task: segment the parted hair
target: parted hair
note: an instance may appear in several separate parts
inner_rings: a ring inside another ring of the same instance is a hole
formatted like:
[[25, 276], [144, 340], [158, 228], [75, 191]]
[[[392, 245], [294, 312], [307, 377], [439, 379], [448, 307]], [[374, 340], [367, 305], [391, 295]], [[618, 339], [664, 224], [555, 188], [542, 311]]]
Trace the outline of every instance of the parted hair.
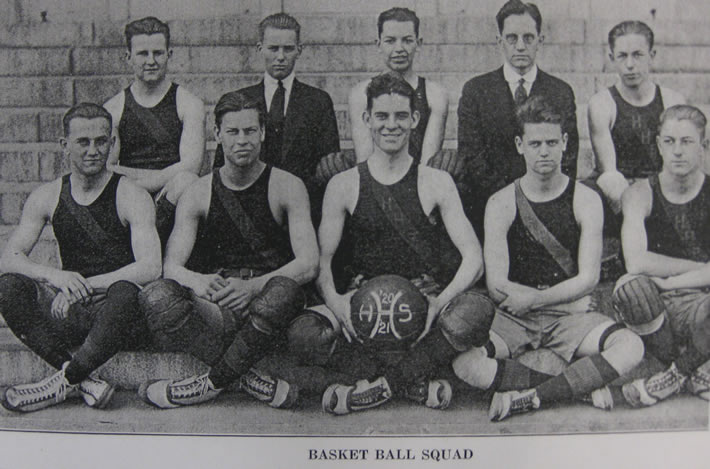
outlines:
[[377, 23], [378, 31], [378, 37], [381, 37], [384, 23], [388, 21], [409, 22], [413, 22], [415, 34], [419, 38], [419, 29], [420, 21], [415, 12], [407, 8], [398, 7], [394, 7], [381, 13], [378, 17]]
[[699, 131], [702, 138], [704, 139], [707, 122], [706, 117], [702, 111], [696, 107], [684, 104], [679, 104], [670, 107], [663, 111], [659, 119], [659, 133], [664, 124], [669, 120], [675, 120], [679, 121], [686, 120], [690, 121]]
[[532, 96], [525, 101], [516, 111], [517, 135], [521, 137], [524, 133], [524, 128], [525, 124], [539, 124], [543, 123], [560, 125], [561, 130], [564, 128], [564, 118], [543, 96]]
[[141, 35], [163, 34], [166, 42], [166, 48], [169, 48], [170, 42], [170, 30], [168, 25], [155, 17], [150, 16], [130, 22], [126, 26], [124, 31], [127, 47], [130, 52], [132, 38], [136, 35]]
[[69, 135], [71, 121], [76, 118], [83, 118], [88, 119], [103, 118], [107, 120], [110, 128], [112, 128], [112, 115], [103, 107], [94, 103], [82, 102], [70, 108], [64, 115], [62, 120], [64, 137]]
[[608, 35], [608, 45], [613, 52], [617, 38], [631, 34], [638, 34], [645, 37], [649, 46], [649, 50], [653, 49], [654, 43], [654, 34], [650, 27], [646, 23], [639, 21], [624, 21], [614, 26], [610, 31]]
[[366, 89], [367, 105], [367, 110], [371, 111], [374, 99], [382, 95], [389, 94], [396, 94], [409, 98], [411, 111], [414, 111], [414, 99], [415, 91], [407, 81], [397, 74], [393, 73], [384, 73], [373, 78], [368, 85]]
[[259, 123], [262, 128], [265, 124], [265, 115], [261, 100], [249, 97], [246, 93], [238, 90], [227, 93], [221, 96], [214, 109], [215, 123], [218, 129], [220, 128], [223, 116], [230, 112], [238, 112], [244, 110], [253, 109], [257, 111]]
[[538, 7], [533, 3], [525, 3], [520, 0], [508, 0], [501, 8], [496, 15], [496, 20], [499, 32], [502, 33], [505, 21], [509, 16], [516, 15], [524, 15], [526, 14], [533, 18], [535, 22], [537, 33], [540, 34], [542, 22], [542, 16]]
[[285, 13], [277, 13], [264, 18], [259, 24], [259, 35], [260, 41], [264, 41], [265, 30], [269, 27], [277, 29], [292, 30], [296, 32], [296, 39], [297, 43], [300, 43], [300, 34], [301, 26], [295, 18]]

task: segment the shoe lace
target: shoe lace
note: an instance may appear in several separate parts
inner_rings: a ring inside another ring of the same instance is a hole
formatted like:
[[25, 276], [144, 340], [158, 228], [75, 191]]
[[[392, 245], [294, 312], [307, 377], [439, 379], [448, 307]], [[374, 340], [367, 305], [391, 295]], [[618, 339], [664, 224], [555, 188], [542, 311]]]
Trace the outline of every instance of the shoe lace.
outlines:
[[195, 378], [194, 380], [184, 384], [173, 383], [170, 387], [170, 394], [173, 399], [185, 399], [204, 395], [208, 389], [208, 375], [204, 375]]
[[14, 389], [21, 398], [22, 404], [26, 405], [43, 401], [54, 398], [58, 402], [64, 401], [66, 395], [68, 383], [62, 374], [58, 374], [45, 381], [34, 386], [19, 388]]
[[668, 371], [664, 373], [655, 379], [650, 379], [646, 385], [647, 392], [657, 392], [672, 387], [676, 387], [680, 389], [681, 385], [685, 382], [685, 378], [675, 367], [671, 367]]
[[379, 385], [353, 395], [353, 400], [359, 404], [363, 405], [367, 405], [375, 403], [381, 401], [386, 389]]
[[251, 389], [261, 394], [266, 395], [272, 395], [274, 392], [274, 385], [271, 381], [264, 379], [260, 376], [254, 373], [250, 373], [245, 380], [245, 384]]
[[80, 383], [79, 387], [82, 392], [96, 396], [100, 394], [106, 386], [106, 382], [98, 378], [91, 376], [89, 376]]
[[522, 411], [534, 407], [534, 400], [535, 394], [531, 392], [532, 393], [527, 393], [520, 396], [512, 400], [511, 405], [511, 411], [513, 412], [518, 411]]

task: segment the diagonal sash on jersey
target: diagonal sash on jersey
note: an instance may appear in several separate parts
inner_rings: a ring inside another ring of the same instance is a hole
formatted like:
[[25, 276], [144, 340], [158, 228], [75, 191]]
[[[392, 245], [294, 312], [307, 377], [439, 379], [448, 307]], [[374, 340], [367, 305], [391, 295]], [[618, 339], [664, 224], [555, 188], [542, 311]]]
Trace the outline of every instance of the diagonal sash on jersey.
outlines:
[[[657, 174], [648, 178], [649, 184], [653, 189], [654, 195], [658, 195], [661, 211], [672, 227], [676, 235], [687, 258], [695, 260], [706, 260], [710, 257], [703, 247], [698, 237], [695, 229], [691, 226], [679, 226], [680, 220], [670, 215], [674, 212], [673, 207], [663, 195]], [[702, 198], [702, 189], [699, 195]]]
[[[264, 240], [264, 234], [258, 230], [236, 196], [223, 185], [219, 173], [219, 169], [215, 169], [213, 173], [213, 184], [217, 184], [216, 189], [219, 198], [234, 225], [242, 236], [249, 244], [253, 251], [262, 257], [270, 269], [275, 270], [286, 264], [288, 260], [284, 256], [279, 253], [277, 249], [268, 247]], [[220, 178], [216, 182], [215, 178]]]
[[164, 127], [164, 123], [149, 110], [141, 107], [132, 96], [130, 99], [126, 99], [126, 105], [146, 128], [149, 134], [153, 136], [157, 142], [172, 142], [173, 137], [170, 134]]
[[68, 211], [70, 216], [75, 220], [77, 226], [81, 228], [87, 235], [94, 245], [93, 252], [103, 252], [115, 262], [123, 263], [125, 260], [116, 250], [111, 248], [120, 245], [120, 241], [106, 232], [98, 223], [92, 215], [87, 207], [77, 204], [72, 197], [70, 184], [63, 184], [60, 194], [60, 198], [64, 204]]
[[528, 200], [523, 193], [520, 184], [520, 179], [516, 179], [514, 183], [516, 204], [521, 219], [525, 227], [537, 242], [542, 245], [566, 274], [570, 277], [574, 275], [576, 270], [574, 261], [570, 251], [561, 244], [536, 215]]
[[421, 259], [426, 265], [434, 277], [438, 277], [441, 270], [439, 266], [441, 261], [437, 255], [431, 249], [430, 244], [413, 225], [410, 220], [414, 219], [415, 213], [407, 212], [398, 202], [388, 187], [377, 183], [373, 183], [371, 178], [363, 177], [363, 173], [364, 169], [361, 169], [360, 183], [364, 185], [364, 189], [370, 192], [388, 221], [398, 234]]

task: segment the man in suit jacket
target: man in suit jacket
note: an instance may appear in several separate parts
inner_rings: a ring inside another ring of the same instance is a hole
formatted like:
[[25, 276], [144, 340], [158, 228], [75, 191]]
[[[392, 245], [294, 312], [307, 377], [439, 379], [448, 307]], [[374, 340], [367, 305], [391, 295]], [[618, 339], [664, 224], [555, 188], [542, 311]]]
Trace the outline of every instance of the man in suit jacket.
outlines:
[[[313, 179], [318, 162], [323, 156], [340, 150], [337, 123], [332, 101], [327, 92], [300, 82], [294, 75], [295, 64], [302, 51], [300, 40], [300, 25], [296, 19], [284, 13], [278, 13], [265, 18], [259, 25], [260, 40], [256, 45], [265, 62], [264, 79], [259, 83], [239, 90], [250, 97], [260, 99], [267, 113], [265, 142], [262, 148], [261, 159], [265, 162], [296, 175], [306, 183], [313, 207], [319, 207], [323, 188], [319, 188]], [[219, 165], [220, 155], [219, 151], [216, 158]]]
[[505, 60], [503, 66], [495, 70], [469, 80], [464, 86], [458, 109], [458, 152], [466, 166], [465, 188], [462, 194], [465, 209], [479, 237], [483, 236], [483, 215], [488, 197], [525, 173], [525, 164], [515, 148], [516, 110], [528, 96], [539, 95], [544, 97], [564, 118], [567, 123], [563, 131], [570, 136], [562, 164], [562, 171], [574, 178], [576, 174], [576, 164], [578, 148], [578, 136], [574, 93], [567, 83], [540, 70], [535, 62], [537, 52], [544, 38], [541, 32], [541, 14], [536, 5], [515, 0], [509, 0], [496, 15], [499, 33], [497, 40]]

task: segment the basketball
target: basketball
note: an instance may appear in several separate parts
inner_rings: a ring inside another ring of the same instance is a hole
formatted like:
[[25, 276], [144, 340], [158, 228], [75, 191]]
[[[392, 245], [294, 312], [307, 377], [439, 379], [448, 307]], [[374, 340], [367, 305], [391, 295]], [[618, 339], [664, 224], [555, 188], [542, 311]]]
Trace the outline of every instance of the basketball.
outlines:
[[426, 320], [428, 305], [427, 299], [408, 279], [395, 275], [383, 275], [371, 279], [354, 294], [351, 299], [351, 319], [355, 330], [358, 336], [366, 345], [387, 351], [406, 348], [420, 335], [424, 328]]

